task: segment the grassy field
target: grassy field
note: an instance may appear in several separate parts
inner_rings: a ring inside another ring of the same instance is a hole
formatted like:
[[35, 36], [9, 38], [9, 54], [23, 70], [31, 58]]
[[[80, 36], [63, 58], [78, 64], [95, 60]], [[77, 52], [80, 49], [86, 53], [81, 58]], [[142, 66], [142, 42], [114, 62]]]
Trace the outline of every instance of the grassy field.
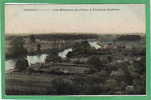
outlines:
[[19, 73], [15, 72], [17, 73], [11, 73], [7, 74], [6, 83], [6, 93], [9, 94], [17, 95], [22, 94], [22, 95], [24, 94], [25, 95], [40, 94], [46, 95], [47, 94], [51, 91], [51, 81], [56, 78], [70, 78], [70, 76], [66, 76], [62, 75], [61, 76], [50, 74], [35, 74], [37, 73], [31, 74]]

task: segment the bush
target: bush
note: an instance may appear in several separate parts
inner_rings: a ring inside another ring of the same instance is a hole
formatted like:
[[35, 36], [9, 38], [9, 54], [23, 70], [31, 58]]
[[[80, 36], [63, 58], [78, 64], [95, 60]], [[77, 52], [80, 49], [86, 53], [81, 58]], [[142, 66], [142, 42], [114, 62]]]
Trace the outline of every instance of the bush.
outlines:
[[89, 58], [87, 62], [89, 64], [93, 66], [91, 67], [97, 68], [95, 69], [101, 70], [103, 66], [101, 61], [100, 60], [99, 56], [93, 56]]
[[27, 55], [27, 51], [24, 47], [23, 44], [24, 46], [24, 40], [23, 39], [19, 37], [20, 38], [17, 38], [13, 39], [11, 43], [12, 47], [11, 52], [12, 50], [12, 54], [16, 57], [19, 57]]
[[24, 58], [20, 58], [16, 63], [15, 69], [18, 71], [22, 71], [26, 70], [26, 69], [28, 66], [28, 61]]
[[92, 46], [90, 46], [88, 41], [83, 41], [80, 43], [75, 43], [75, 45], [73, 47], [73, 51], [67, 54], [67, 57], [72, 57], [77, 56], [75, 57], [80, 56], [87, 56], [95, 52], [96, 52], [96, 50], [92, 48], [90, 47]]
[[46, 58], [46, 62], [51, 62], [55, 63], [58, 62], [62, 62], [62, 59], [58, 56], [54, 56], [50, 55]]

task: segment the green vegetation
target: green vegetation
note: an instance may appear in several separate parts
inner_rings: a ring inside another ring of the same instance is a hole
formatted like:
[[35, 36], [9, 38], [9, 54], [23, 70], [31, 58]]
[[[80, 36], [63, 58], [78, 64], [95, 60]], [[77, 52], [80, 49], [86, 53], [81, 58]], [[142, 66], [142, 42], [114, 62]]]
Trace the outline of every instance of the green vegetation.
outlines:
[[94, 54], [96, 50], [89, 45], [88, 41], [83, 41], [79, 43], [75, 43], [75, 45], [73, 47], [73, 51], [69, 53], [68, 53], [67, 57], [71, 58], [69, 57], [74, 57], [77, 56], [75, 57], [80, 56], [82, 57], [83, 56], [88, 56], [93, 54], [93, 52]]
[[[100, 39], [96, 38], [92, 36], [96, 41], [101, 43], [105, 47], [98, 49], [93, 48], [89, 45], [89, 41], [90, 35], [83, 37], [83, 35], [78, 35], [75, 39], [76, 41], [72, 40], [75, 37], [72, 37], [71, 41], [66, 41], [66, 44], [71, 43], [70, 48], [72, 48], [72, 51], [68, 53], [66, 58], [62, 58], [58, 56], [58, 52], [62, 51], [66, 48], [56, 48], [48, 49], [48, 55], [44, 64], [36, 64], [29, 67], [27, 62], [23, 57], [17, 61], [16, 66], [17, 72], [7, 73], [6, 78], [6, 88], [7, 86], [6, 93], [9, 94], [14, 94], [29, 95], [33, 94], [38, 95], [94, 95], [114, 95], [112, 94], [121, 95], [137, 94], [138, 95], [145, 94], [146, 88], [146, 53], [145, 46], [144, 42], [141, 45], [141, 41], [145, 41], [146, 40], [142, 40], [136, 39], [138, 41], [130, 41], [128, 39], [136, 36], [123, 36], [115, 38], [111, 38], [112, 36], [111, 34], [110, 39], [106, 36], [99, 36]], [[18, 39], [17, 41], [13, 42], [13, 48], [14, 54], [26, 54], [26, 50], [23, 46], [24, 42]], [[59, 38], [63, 39], [67, 39], [67, 37], [60, 35], [52, 35], [52, 37], [35, 36], [30, 37], [33, 42], [38, 38], [39, 39], [48, 40], [53, 38], [57, 39]], [[38, 51], [43, 49], [42, 43], [41, 45], [39, 42]], [[122, 41], [118, 38], [123, 38], [129, 41]], [[116, 40], [116, 41], [112, 43], [108, 40]], [[30, 74], [28, 73], [27, 66], [30, 70]], [[107, 42], [106, 44], [99, 41]], [[85, 40], [81, 41], [80, 38]]]
[[91, 65], [92, 67], [98, 69], [96, 70], [101, 70], [103, 67], [103, 61], [102, 63], [99, 56], [92, 56], [88, 59], [87, 63]]
[[28, 62], [25, 58], [21, 58], [17, 60], [15, 68], [17, 72], [18, 71], [20, 72], [26, 70], [28, 66]]
[[13, 55], [11, 56], [20, 57], [22, 56], [22, 57], [27, 55], [27, 51], [24, 47], [24, 42], [23, 38], [18, 37], [14, 38], [11, 42], [11, 47], [12, 45], [11, 51]]

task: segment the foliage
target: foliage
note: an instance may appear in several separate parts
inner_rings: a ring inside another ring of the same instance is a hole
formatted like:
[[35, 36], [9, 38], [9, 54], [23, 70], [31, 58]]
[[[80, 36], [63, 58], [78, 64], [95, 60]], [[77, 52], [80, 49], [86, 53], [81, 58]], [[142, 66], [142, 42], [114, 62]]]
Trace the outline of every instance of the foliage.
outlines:
[[79, 43], [75, 43], [75, 45], [73, 47], [73, 51], [68, 53], [67, 57], [80, 56], [85, 56], [93, 54], [95, 51], [95, 50], [96, 49], [92, 48], [91, 47], [88, 42], [89, 41], [83, 41]]
[[46, 62], [50, 63], [49, 62], [57, 63], [55, 62], [61, 62], [63, 60], [58, 56], [49, 55], [48, 57], [47, 55]]
[[125, 41], [123, 40], [128, 41], [137, 41], [141, 39], [141, 36], [137, 35], [122, 35], [118, 38], [116, 39], [118, 40], [120, 40]]
[[95, 55], [93, 56], [92, 56], [88, 59], [87, 63], [91, 65], [93, 67], [99, 70], [101, 70], [103, 67], [101, 60], [100, 62], [100, 57]]
[[28, 66], [28, 62], [25, 58], [21, 58], [17, 60], [15, 68], [17, 71], [22, 71], [26, 70], [26, 69]]
[[27, 53], [27, 51], [24, 47], [24, 40], [23, 39], [19, 37], [20, 38], [17, 38], [13, 39], [11, 43], [12, 47], [12, 49], [11, 50], [13, 55], [17, 57], [25, 56]]
[[30, 37], [29, 37], [31, 42], [34, 43], [36, 42], [36, 39], [34, 35], [30, 35]]

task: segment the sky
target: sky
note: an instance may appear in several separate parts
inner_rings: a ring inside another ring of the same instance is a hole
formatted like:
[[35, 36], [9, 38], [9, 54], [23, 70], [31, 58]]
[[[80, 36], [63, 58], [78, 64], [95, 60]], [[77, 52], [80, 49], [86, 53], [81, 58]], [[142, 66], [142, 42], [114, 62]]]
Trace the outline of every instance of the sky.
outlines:
[[65, 4], [6, 4], [5, 9], [5, 33], [8, 34], [18, 34], [22, 35], [28, 34], [32, 34], [59, 33], [86, 33], [111, 34], [115, 33], [116, 34], [125, 34], [130, 33], [128, 34], [141, 33], [145, 33], [145, 5], [143, 4], [78, 4], [80, 5], [72, 4], [73, 5]]

